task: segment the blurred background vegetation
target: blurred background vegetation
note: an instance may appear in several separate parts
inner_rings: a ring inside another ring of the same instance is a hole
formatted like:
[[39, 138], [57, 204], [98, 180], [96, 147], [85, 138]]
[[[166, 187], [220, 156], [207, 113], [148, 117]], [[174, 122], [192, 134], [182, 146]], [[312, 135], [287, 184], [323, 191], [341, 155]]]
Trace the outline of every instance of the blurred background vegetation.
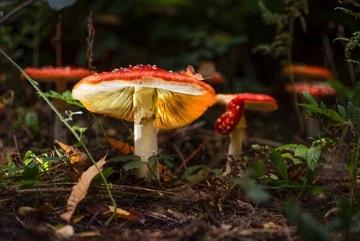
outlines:
[[[151, 0], [112, 0], [92, 1], [88, 0], [46, 1], [28, 1], [7, 0], [0, 3], [0, 35], [0, 47], [18, 62], [22, 67], [52, 65], [56, 65], [56, 55], [54, 44], [57, 22], [60, 15], [62, 20], [62, 64], [84, 66], [88, 65], [86, 39], [88, 35], [87, 20], [91, 12], [95, 31], [93, 47], [93, 64], [97, 71], [106, 71], [123, 66], [139, 64], [155, 64], [166, 69], [181, 70], [190, 64], [197, 68], [204, 61], [208, 60], [214, 62], [217, 69], [225, 78], [224, 82], [213, 86], [217, 91], [230, 93], [243, 92], [259, 92], [271, 94], [279, 101], [279, 111], [273, 117], [278, 122], [272, 130], [272, 134], [280, 132], [287, 133], [291, 117], [292, 104], [289, 94], [284, 91], [284, 86], [289, 80], [281, 74], [281, 69], [290, 59], [270, 47], [276, 36], [288, 31], [286, 25], [286, 18], [294, 18], [294, 27], [291, 40], [291, 49], [285, 49], [291, 51], [291, 62], [318, 65], [327, 67], [336, 66], [337, 77], [345, 85], [352, 86], [347, 64], [344, 58], [344, 43], [333, 40], [340, 36], [349, 36], [359, 28], [359, 24], [353, 17], [334, 9], [343, 3], [335, 0], [265, 0], [261, 1], [249, 0], [236, 1], [232, 0]], [[18, 74], [4, 58], [0, 58], [0, 71], [10, 74], [6, 82], [0, 83], [0, 95], [10, 88], [16, 90], [18, 101], [22, 101], [23, 84], [19, 84]], [[264, 11], [260, 6], [265, 6], [268, 11], [273, 12], [275, 17], [281, 15], [285, 20], [274, 25], [267, 24], [263, 17]], [[269, 45], [268, 54], [254, 51], [255, 47]], [[308, 13], [302, 11], [298, 4], [307, 4]], [[28, 4], [18, 11], [14, 11], [20, 4]], [[255, 129], [266, 123], [253, 123]], [[11, 17], [3, 18], [13, 11]], [[61, 2], [66, 4], [70, 6], [61, 6]]]

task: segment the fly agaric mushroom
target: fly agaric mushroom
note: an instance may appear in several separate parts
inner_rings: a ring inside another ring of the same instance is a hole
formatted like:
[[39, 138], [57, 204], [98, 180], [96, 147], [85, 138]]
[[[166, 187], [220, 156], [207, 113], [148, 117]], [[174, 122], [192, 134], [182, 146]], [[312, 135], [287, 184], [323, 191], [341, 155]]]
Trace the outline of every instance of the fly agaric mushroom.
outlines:
[[218, 104], [222, 104], [227, 106], [226, 112], [221, 115], [215, 122], [215, 131], [223, 135], [230, 135], [230, 141], [228, 149], [227, 161], [224, 175], [225, 174], [231, 174], [231, 163], [232, 159], [240, 156], [242, 149], [242, 144], [245, 137], [246, 127], [245, 110], [251, 110], [265, 112], [273, 111], [278, 108], [276, 100], [272, 97], [265, 94], [245, 93], [239, 94], [217, 94], [216, 103]]
[[[318, 100], [321, 97], [330, 96], [336, 94], [335, 90], [331, 85], [326, 82], [322, 82], [316, 81], [318, 82], [314, 82], [308, 83], [303, 82], [292, 84], [290, 84], [286, 85], [286, 91], [289, 92], [293, 92], [293, 91], [301, 97], [302, 102], [306, 102], [304, 98], [303, 93], [306, 92], [310, 93], [314, 98]], [[306, 132], [308, 136], [313, 136], [317, 134], [320, 130], [320, 124], [318, 120], [312, 119], [305, 119], [305, 124]]]
[[[90, 111], [129, 121], [134, 122], [134, 143], [135, 155], [140, 156], [141, 161], [147, 162], [152, 155], [157, 154], [157, 128], [166, 129], [170, 129], [180, 127], [190, 123], [202, 115], [205, 110], [215, 103], [215, 92], [211, 86], [202, 81], [202, 76], [194, 73], [193, 67], [189, 66], [185, 72], [176, 73], [178, 72], [167, 71], [156, 66], [146, 65], [138, 65], [125, 68], [116, 69], [111, 72], [105, 72], [91, 75], [84, 78], [73, 87], [72, 94], [73, 98], [79, 100]], [[159, 177], [157, 162], [152, 166], [147, 165], [137, 170], [138, 177], [142, 177], [148, 181]]]
[[[334, 77], [332, 72], [328, 69], [320, 66], [312, 65], [289, 65], [284, 67], [283, 72], [285, 74], [294, 74], [295, 83], [286, 85], [286, 91], [290, 93], [295, 93], [300, 97], [300, 101], [304, 102], [303, 92], [308, 92], [316, 98], [325, 96], [334, 95], [335, 91], [330, 84], [325, 81]], [[307, 136], [312, 136], [316, 134], [320, 129], [320, 123], [316, 120], [312, 120], [306, 119], [304, 120], [301, 116], [301, 123], [304, 123], [305, 128]], [[295, 95], [293, 99], [297, 99]]]
[[333, 73], [328, 69], [321, 66], [313, 65], [300, 65], [290, 64], [292, 65], [287, 65], [283, 68], [282, 72], [285, 74], [293, 73], [296, 80], [301, 81], [311, 81], [318, 78], [323, 79], [328, 79], [333, 78]]
[[[89, 70], [85, 68], [77, 67], [59, 67], [45, 66], [40, 68], [34, 67], [28, 67], [23, 70], [33, 79], [38, 82], [47, 83], [55, 83], [55, 88], [56, 92], [61, 93], [68, 89], [68, 84], [77, 81], [86, 76], [89, 75]], [[66, 142], [66, 131], [62, 128], [62, 124], [60, 120], [56, 116], [54, 124], [54, 139], [59, 141]], [[52, 101], [56, 107], [61, 113], [66, 107], [63, 102], [58, 100]]]

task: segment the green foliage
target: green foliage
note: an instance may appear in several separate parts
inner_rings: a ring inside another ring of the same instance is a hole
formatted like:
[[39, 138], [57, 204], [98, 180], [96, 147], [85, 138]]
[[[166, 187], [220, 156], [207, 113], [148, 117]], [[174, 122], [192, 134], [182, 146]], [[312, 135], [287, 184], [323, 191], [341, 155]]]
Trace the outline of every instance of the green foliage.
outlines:
[[327, 107], [323, 102], [317, 103], [313, 96], [311, 96], [308, 92], [304, 92], [304, 96], [310, 104], [303, 103], [299, 105], [305, 108], [309, 117], [314, 118], [321, 118], [329, 121], [327, 127], [333, 126], [338, 127], [346, 127], [346, 126], [350, 127], [355, 128], [359, 127], [360, 117], [360, 107], [355, 105], [352, 101], [348, 101], [346, 109], [343, 105], [337, 105], [337, 110], [332, 109]]
[[288, 175], [287, 164], [286, 166], [285, 158], [278, 152], [273, 148], [270, 148], [270, 159], [273, 163], [276, 169], [281, 176], [285, 181], [287, 181], [289, 180]]
[[[339, 37], [334, 40], [337, 41], [341, 41], [345, 42], [345, 58], [347, 61], [357, 63], [355, 64], [360, 64], [360, 60], [356, 59], [358, 55], [359, 54], [354, 54], [354, 51], [358, 50], [357, 53], [360, 49], [360, 31], [356, 31], [354, 32], [353, 32], [351, 37], [347, 38], [348, 37]], [[350, 1], [351, 5], [356, 9], [354, 10], [349, 8], [351, 7], [339, 7], [334, 9], [339, 10], [350, 16], [354, 17], [357, 21], [360, 19], [360, 11], [359, 13], [360, 4], [355, 1]]]
[[243, 177], [245, 178], [234, 178], [230, 180], [231, 182], [236, 184], [242, 187], [242, 188], [245, 192], [248, 198], [257, 203], [262, 202], [268, 201], [270, 199], [270, 195], [269, 193], [265, 191], [265, 187], [255, 182], [255, 180], [247, 177]]
[[59, 93], [55, 91], [51, 90], [49, 91], [44, 93], [44, 97], [45, 96], [52, 99], [59, 99], [64, 101], [69, 104], [80, 108], [84, 108], [84, 107], [81, 102], [78, 101], [72, 98], [71, 91], [69, 90], [64, 91], [63, 93]]
[[294, 25], [295, 19], [300, 19], [301, 25], [303, 30], [306, 31], [306, 26], [305, 21], [303, 15], [308, 14], [307, 3], [305, 0], [285, 0], [283, 6], [284, 12], [280, 13], [272, 11], [268, 8], [267, 8], [262, 0], [257, 0], [258, 4], [263, 20], [266, 25], [275, 26], [275, 34], [272, 42], [268, 44], [260, 44], [256, 46], [253, 50], [253, 52], [259, 52], [270, 55], [276, 58], [285, 56], [288, 57], [291, 55], [291, 51], [293, 39]]
[[34, 110], [27, 108], [20, 107], [16, 109], [16, 119], [12, 125], [12, 128], [17, 129], [23, 128], [30, 131], [31, 133], [35, 133], [38, 131], [39, 123], [39, 118], [37, 112], [34, 111]]
[[126, 171], [133, 169], [135, 169], [148, 165], [150, 166], [160, 161], [168, 162], [173, 160], [174, 158], [174, 156], [170, 155], [155, 155], [150, 157], [148, 161], [148, 162], [141, 161], [139, 157], [134, 155], [130, 155], [128, 156], [124, 156], [111, 160], [114, 161], [124, 161], [133, 160], [131, 161], [126, 163], [123, 167]]
[[297, 232], [302, 240], [331, 241], [331, 235], [328, 229], [315, 220], [312, 216], [295, 206], [293, 202], [288, 201], [285, 209], [285, 213], [289, 220], [294, 223], [297, 227]]

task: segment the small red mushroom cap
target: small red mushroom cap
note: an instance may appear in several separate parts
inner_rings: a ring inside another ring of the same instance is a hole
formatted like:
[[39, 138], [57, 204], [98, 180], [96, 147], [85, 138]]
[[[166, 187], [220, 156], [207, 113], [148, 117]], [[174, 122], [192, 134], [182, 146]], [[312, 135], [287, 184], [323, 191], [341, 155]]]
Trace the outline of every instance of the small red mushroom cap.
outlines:
[[224, 113], [216, 120], [215, 125], [215, 131], [223, 135], [226, 135], [232, 132], [237, 126], [239, 122], [244, 114], [245, 108], [245, 104], [243, 99], [237, 98], [232, 99], [227, 106], [227, 109], [225, 113]]
[[264, 94], [248, 93], [243, 93], [235, 95], [218, 94], [217, 99], [218, 103], [228, 103], [226, 112], [221, 115], [215, 122], [215, 131], [221, 134], [226, 135], [232, 132], [236, 128], [238, 127], [239, 122], [244, 115], [245, 109], [265, 112], [272, 111], [276, 110], [278, 108], [276, 100], [272, 97], [268, 95]]
[[303, 82], [299, 83], [295, 83], [294, 85], [290, 84], [289, 83], [286, 87], [286, 90], [289, 92], [294, 91], [297, 93], [301, 94], [306, 91], [310, 93], [311, 95], [316, 96], [324, 96], [331, 95], [335, 94], [335, 91], [330, 84], [324, 82], [306, 83]]

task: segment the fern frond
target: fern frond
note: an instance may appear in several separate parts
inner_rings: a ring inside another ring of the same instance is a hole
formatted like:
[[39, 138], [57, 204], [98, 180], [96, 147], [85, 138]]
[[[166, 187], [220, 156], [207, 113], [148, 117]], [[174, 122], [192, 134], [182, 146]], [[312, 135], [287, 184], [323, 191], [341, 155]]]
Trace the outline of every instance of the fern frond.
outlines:
[[360, 14], [359, 12], [355, 12], [347, 8], [341, 7], [336, 7], [335, 10], [339, 10], [345, 13], [346, 14], [351, 16], [358, 20], [359, 18], [360, 20]]
[[278, 25], [286, 21], [287, 20], [287, 16], [284, 14], [275, 13], [268, 9], [263, 2], [264, 1], [259, 0], [258, 3], [259, 9], [260, 7], [261, 14], [265, 24], [268, 25]]

